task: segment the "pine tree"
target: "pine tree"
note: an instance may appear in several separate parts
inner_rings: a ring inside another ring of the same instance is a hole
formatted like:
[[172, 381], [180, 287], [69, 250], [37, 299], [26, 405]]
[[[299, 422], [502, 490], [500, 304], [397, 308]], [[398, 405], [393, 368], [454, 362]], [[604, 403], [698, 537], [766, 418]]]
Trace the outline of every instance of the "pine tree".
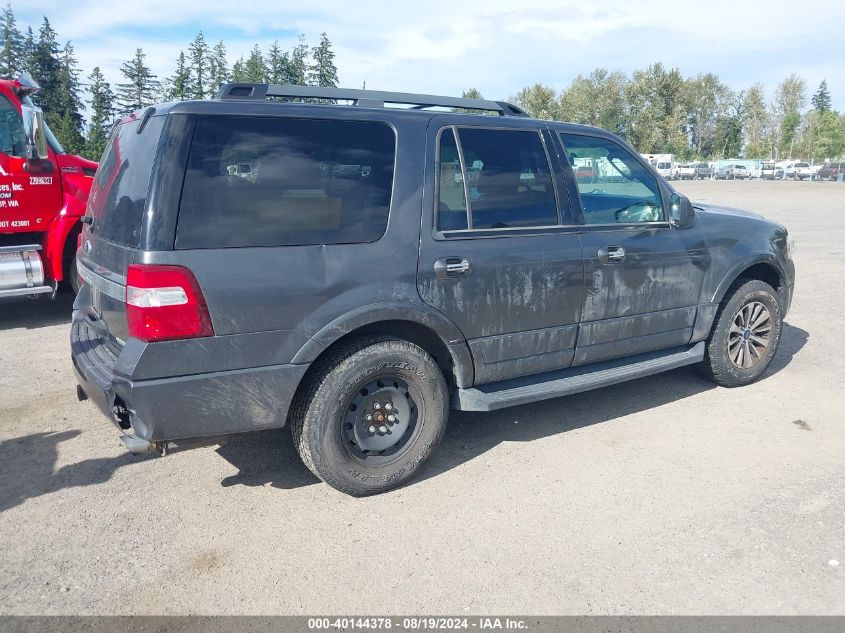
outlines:
[[0, 77], [12, 77], [23, 67], [23, 38], [16, 25], [16, 19], [11, 4], [7, 4], [0, 16]]
[[56, 128], [56, 136], [66, 151], [76, 154], [82, 150], [84, 143], [82, 110], [83, 106], [80, 96], [81, 89], [79, 77], [79, 71], [72, 44], [68, 41], [60, 53], [59, 61], [58, 80], [56, 90], [56, 109], [47, 115], [48, 120], [52, 126]]
[[41, 89], [32, 95], [33, 101], [48, 115], [59, 110], [61, 106], [58, 91], [60, 66], [59, 55], [60, 51], [56, 33], [52, 28], [47, 18], [44, 16], [38, 39], [34, 44], [30, 61], [30, 74], [40, 84]]
[[268, 73], [268, 82], [276, 84], [293, 84], [294, 80], [291, 73], [291, 62], [289, 53], [281, 50], [278, 41], [275, 41], [270, 48], [267, 55], [266, 62]]
[[198, 99], [204, 99], [209, 92], [208, 87], [211, 73], [209, 55], [209, 49], [201, 30], [189, 46], [189, 57], [192, 82], [192, 97]]
[[245, 82], [245, 63], [243, 57], [241, 57], [233, 64], [231, 77], [233, 82]]
[[210, 68], [209, 97], [215, 96], [220, 87], [230, 81], [226, 51], [223, 41], [219, 41], [213, 48], [210, 57]]
[[138, 48], [134, 57], [130, 60], [122, 64], [120, 71], [127, 81], [126, 83], [118, 84], [118, 90], [117, 99], [118, 109], [121, 114], [129, 113], [153, 104], [160, 89], [160, 84], [145, 63], [145, 55], [142, 49]]
[[817, 91], [812, 98], [811, 101], [813, 109], [821, 113], [829, 111], [831, 108], [831, 97], [826, 80], [822, 80]]
[[165, 80], [165, 98], [169, 101], [183, 101], [192, 98], [192, 81], [190, 69], [184, 52], [180, 52], [174, 74]]
[[291, 52], [290, 61], [290, 83], [294, 85], [306, 85], [308, 66], [307, 60], [309, 51], [309, 48], [305, 42], [305, 35], [300, 35], [298, 43]]
[[312, 63], [309, 68], [308, 79], [308, 84], [324, 87], [336, 87], [338, 83], [337, 67], [334, 63], [334, 53], [331, 49], [331, 44], [325, 32], [322, 32], [319, 45], [312, 49]]
[[33, 63], [36, 45], [33, 31], [31, 27], [27, 27], [26, 34], [23, 39], [21, 50], [20, 70], [27, 72], [31, 74], [33, 69]]
[[90, 123], [84, 151], [85, 156], [93, 160], [99, 160], [105, 149], [109, 132], [114, 116], [114, 95], [109, 84], [105, 79], [99, 67], [95, 67], [89, 77], [88, 92], [90, 96]]
[[243, 75], [244, 79], [242, 81], [250, 83], [262, 83], [266, 82], [268, 73], [266, 64], [263, 58], [262, 53], [257, 43], [253, 48], [243, 66]]

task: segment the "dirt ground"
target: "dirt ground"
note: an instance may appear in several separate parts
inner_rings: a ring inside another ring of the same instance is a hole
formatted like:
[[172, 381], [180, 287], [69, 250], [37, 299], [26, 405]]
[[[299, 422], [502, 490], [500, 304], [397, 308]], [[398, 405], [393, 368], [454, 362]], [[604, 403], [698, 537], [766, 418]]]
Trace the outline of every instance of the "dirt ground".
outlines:
[[677, 185], [694, 199], [754, 209], [786, 224], [797, 242], [797, 290], [778, 355], [764, 380], [740, 390], [718, 389], [687, 369], [536, 405], [488, 414], [453, 414], [445, 439], [415, 484], [368, 500], [349, 498], [318, 482], [300, 463], [286, 430], [234, 437], [225, 447], [199, 449], [165, 457], [133, 457], [124, 451], [114, 428], [88, 402], [76, 402], [68, 345], [70, 299], [0, 302], [0, 614], [250, 613], [455, 614], [494, 613], [549, 614], [845, 614], [845, 356], [842, 352], [845, 300], [845, 184], [811, 182], [706, 182]]

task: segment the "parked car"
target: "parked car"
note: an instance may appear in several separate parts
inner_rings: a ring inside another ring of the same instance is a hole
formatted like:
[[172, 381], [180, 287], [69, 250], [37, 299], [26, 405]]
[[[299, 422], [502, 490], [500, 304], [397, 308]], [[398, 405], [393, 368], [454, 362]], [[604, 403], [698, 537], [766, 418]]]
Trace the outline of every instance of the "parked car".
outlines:
[[737, 179], [748, 179], [748, 172], [745, 166], [741, 165], [728, 165], [720, 168], [716, 171], [715, 178], [718, 179], [732, 180]]
[[823, 166], [817, 173], [818, 180], [837, 180], [840, 174], [845, 173], [845, 162], [837, 162], [833, 163], [829, 163]]
[[658, 161], [655, 166], [656, 171], [662, 176], [667, 179], [671, 178], [673, 168], [673, 164], [670, 162], [662, 161]]
[[[233, 433], [290, 426], [295, 446], [309, 470], [333, 487], [355, 496], [382, 492], [412, 479], [443, 437], [449, 410], [488, 411], [558, 397], [692, 364], [721, 386], [750, 384], [764, 373], [777, 349], [795, 283], [790, 240], [784, 227], [755, 214], [692, 203], [652, 170], [634, 148], [614, 134], [586, 126], [531, 119], [518, 108], [503, 102], [306, 86], [228, 84], [216, 99], [156, 105], [125, 118], [111, 132], [92, 193], [76, 262], [83, 282], [75, 302], [70, 339], [79, 399], [90, 398], [120, 430], [130, 451], [168, 453]], [[605, 166], [595, 183], [578, 183], [571, 197], [559, 186], [576, 180], [572, 165], [577, 156], [593, 156]], [[448, 110], [491, 110], [497, 117]], [[384, 107], [391, 104], [420, 104], [415, 108]], [[248, 161], [250, 179], [239, 175]]]
[[761, 167], [761, 179], [766, 180], [779, 180], [784, 178], [784, 170], [771, 163], [764, 163]]
[[695, 163], [677, 164], [674, 174], [674, 178], [681, 180], [692, 180], [696, 178], [697, 174], [697, 166]]
[[710, 179], [713, 175], [713, 169], [706, 163], [697, 163], [695, 167], [695, 175], [697, 179]]
[[788, 178], [792, 178], [796, 180], [810, 179], [812, 175], [811, 166], [806, 162], [795, 162], [786, 168], [786, 175]]
[[595, 179], [596, 175], [596, 171], [594, 167], [590, 166], [578, 166], [575, 173], [576, 180], [584, 182], [591, 182]]

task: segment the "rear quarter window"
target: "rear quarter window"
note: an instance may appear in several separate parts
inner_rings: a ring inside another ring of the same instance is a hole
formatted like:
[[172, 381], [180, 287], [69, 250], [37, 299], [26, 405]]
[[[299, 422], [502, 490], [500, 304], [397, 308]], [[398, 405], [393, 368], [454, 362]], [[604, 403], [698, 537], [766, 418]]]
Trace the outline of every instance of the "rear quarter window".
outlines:
[[146, 206], [152, 171], [165, 116], [154, 116], [147, 121], [139, 135], [138, 131], [139, 119], [118, 125], [113, 131], [98, 167], [89, 200], [89, 212], [95, 220], [95, 233], [101, 238], [123, 245], [135, 248], [139, 247], [144, 211]]
[[376, 241], [386, 229], [392, 191], [396, 135], [391, 127], [381, 122], [272, 117], [237, 117], [207, 116], [198, 119], [189, 156], [178, 219], [176, 245], [179, 249], [349, 243]]

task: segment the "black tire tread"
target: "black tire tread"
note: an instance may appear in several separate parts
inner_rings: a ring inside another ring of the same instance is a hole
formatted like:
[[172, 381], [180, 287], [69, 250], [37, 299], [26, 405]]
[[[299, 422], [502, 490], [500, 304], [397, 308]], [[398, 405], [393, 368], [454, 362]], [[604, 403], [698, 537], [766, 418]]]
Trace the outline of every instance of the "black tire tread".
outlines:
[[[355, 355], [369, 348], [376, 346], [383, 348], [385, 352], [399, 350], [413, 354], [427, 360], [436, 368], [435, 360], [423, 349], [408, 341], [385, 335], [369, 335], [352, 339], [325, 354], [311, 368], [299, 388], [291, 408], [289, 417], [294, 444], [304, 464], [314, 475], [341, 492], [353, 496], [372, 495], [372, 491], [362, 486], [355, 486], [332, 475], [332, 470], [322, 463], [322, 452], [318, 449], [319, 439], [319, 426], [315, 424], [307, 424], [309, 410], [316, 397], [320, 397], [320, 393], [328, 390], [326, 383], [331, 380], [332, 372]], [[441, 378], [445, 392], [445, 379]], [[445, 423], [441, 431], [441, 438], [445, 427]]]
[[[717, 348], [716, 335], [725, 325], [724, 319], [731, 318], [732, 314], [725, 317], [725, 311], [727, 307], [733, 300], [737, 294], [751, 292], [755, 290], [762, 290], [768, 292], [779, 306], [776, 290], [766, 282], [751, 278], [741, 277], [736, 279], [726, 292], [718, 308], [710, 333], [706, 342], [706, 349], [704, 361], [699, 365], [698, 369], [703, 376], [722, 386], [737, 386], [743, 383], [738, 383], [735, 378], [728, 370], [728, 366], [723, 361], [721, 351]], [[778, 340], [775, 344], [775, 352], [777, 346]]]

